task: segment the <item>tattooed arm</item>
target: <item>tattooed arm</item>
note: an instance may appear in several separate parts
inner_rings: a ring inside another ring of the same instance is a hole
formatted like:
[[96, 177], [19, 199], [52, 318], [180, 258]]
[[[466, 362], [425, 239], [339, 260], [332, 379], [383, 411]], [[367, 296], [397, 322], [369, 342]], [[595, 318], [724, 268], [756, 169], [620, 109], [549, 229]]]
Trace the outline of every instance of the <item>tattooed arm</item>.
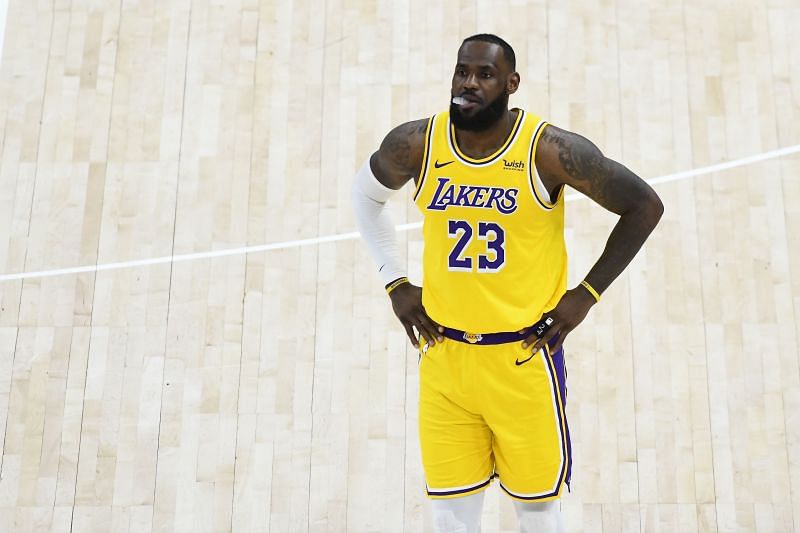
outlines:
[[544, 184], [552, 194], [564, 183], [583, 193], [605, 208], [621, 217], [610, 236], [603, 254], [585, 278], [598, 292], [603, 292], [631, 261], [658, 222], [663, 212], [663, 205], [655, 192], [647, 183], [621, 164], [605, 157], [593, 143], [584, 137], [549, 125], [543, 133], [536, 156], [536, 165]]
[[[388, 134], [377, 151], [371, 156], [368, 169], [364, 168], [366, 174], [372, 174], [367, 181], [372, 182], [371, 188], [377, 187], [383, 189], [379, 194], [381, 202], [360, 211], [381, 212], [377, 217], [365, 217], [359, 220], [359, 228], [366, 242], [377, 250], [376, 255], [383, 254], [390, 258], [389, 267], [384, 271], [385, 281], [389, 281], [387, 287], [404, 276], [405, 265], [401, 265], [401, 255], [394, 237], [394, 225], [391, 221], [385, 204], [391, 191], [402, 188], [410, 179], [417, 180], [423, 157], [425, 133], [428, 120], [419, 120], [399, 125]], [[422, 304], [422, 288], [403, 281], [390, 292], [392, 307], [415, 348], [423, 341], [431, 345], [443, 340], [441, 327], [428, 316]], [[379, 260], [380, 270], [387, 266], [387, 262]], [[355, 202], [364, 201], [363, 195]], [[392, 264], [398, 264], [397, 268], [391, 268]]]
[[[536, 168], [552, 198], [556, 197], [561, 187], [568, 185], [583, 193], [608, 210], [621, 216], [608, 239], [604, 251], [584, 279], [598, 292], [602, 293], [619, 275], [634, 257], [657, 224], [663, 212], [663, 206], [657, 194], [648, 184], [620, 163], [607, 158], [591, 141], [579, 135], [551, 126], [547, 126], [539, 142], [535, 158]], [[567, 292], [557, 306], [547, 314], [555, 319], [553, 325], [546, 335], [540, 339], [533, 336], [526, 339], [524, 346], [533, 343], [534, 353], [556, 334], [561, 334], [554, 351], [560, 347], [566, 335], [582, 321], [595, 301], [590, 292], [581, 285]]]

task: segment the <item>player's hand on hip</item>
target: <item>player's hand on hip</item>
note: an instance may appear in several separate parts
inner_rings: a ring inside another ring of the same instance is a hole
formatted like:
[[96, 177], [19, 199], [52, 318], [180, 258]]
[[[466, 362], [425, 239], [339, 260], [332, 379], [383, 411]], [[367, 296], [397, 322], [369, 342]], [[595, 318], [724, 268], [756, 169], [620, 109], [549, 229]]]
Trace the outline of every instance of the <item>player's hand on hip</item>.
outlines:
[[[422, 304], [422, 288], [409, 283], [405, 283], [392, 290], [390, 297], [394, 311], [406, 331], [408, 336], [415, 348], [419, 348], [419, 344], [422, 338], [431, 346], [444, 339], [441, 333], [445, 330], [428, 316]], [[418, 339], [416, 332], [420, 333]]]
[[536, 353], [554, 338], [558, 336], [557, 340], [551, 348], [551, 353], [558, 352], [568, 334], [584, 320], [590, 309], [597, 302], [586, 290], [579, 286], [566, 292], [554, 309], [544, 314], [546, 317], [550, 317], [554, 320], [542, 337], [538, 337], [534, 334], [529, 335], [523, 342], [523, 348], [531, 347], [532, 353]]

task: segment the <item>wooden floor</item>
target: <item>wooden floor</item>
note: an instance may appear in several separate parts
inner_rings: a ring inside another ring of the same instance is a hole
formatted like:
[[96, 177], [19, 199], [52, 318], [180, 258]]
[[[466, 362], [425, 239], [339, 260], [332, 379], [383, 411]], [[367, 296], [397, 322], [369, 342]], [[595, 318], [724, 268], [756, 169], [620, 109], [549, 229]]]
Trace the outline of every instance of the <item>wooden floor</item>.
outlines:
[[[354, 231], [348, 191], [355, 170], [393, 124], [430, 115], [446, 107], [450, 76], [460, 38], [479, 31], [498, 32], [515, 46], [523, 86], [511, 101], [585, 135], [647, 179], [800, 144], [800, 4], [795, 0], [420, 1], [311, 0], [11, 0], [0, 74], [0, 274], [5, 275], [291, 241]], [[423, 489], [416, 430], [417, 358], [396, 321], [363, 244], [347, 239], [263, 252], [0, 282], [0, 531], [143, 531], [430, 531], [430, 513]], [[656, 185], [666, 205], [665, 217], [645, 249], [568, 341], [569, 405], [575, 459], [572, 492], [562, 500], [569, 532], [800, 532], [800, 156], [795, 154]], [[571, 282], [579, 281], [601, 251], [614, 218], [584, 199], [567, 205]], [[483, 531], [515, 531], [514, 507], [492, 487], [487, 496]], [[414, 230], [400, 234], [413, 277], [420, 279], [421, 234]], [[392, 202], [398, 224], [420, 220], [407, 191]]]

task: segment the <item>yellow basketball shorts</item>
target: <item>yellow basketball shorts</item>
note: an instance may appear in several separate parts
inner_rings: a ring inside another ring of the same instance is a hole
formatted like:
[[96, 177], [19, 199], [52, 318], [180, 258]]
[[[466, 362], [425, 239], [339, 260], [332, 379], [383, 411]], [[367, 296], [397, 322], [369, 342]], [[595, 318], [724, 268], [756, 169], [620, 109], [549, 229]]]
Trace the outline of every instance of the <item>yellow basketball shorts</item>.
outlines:
[[428, 496], [432, 498], [460, 497], [483, 490], [498, 476], [501, 488], [513, 498], [522, 501], [546, 501], [560, 497], [563, 484], [569, 484], [571, 464], [571, 448], [565, 411], [566, 393], [566, 374], [563, 352], [550, 353], [549, 345], [534, 355], [522, 348], [521, 337], [516, 341], [499, 344], [472, 344], [448, 338], [432, 347], [423, 346], [420, 353], [419, 435]]

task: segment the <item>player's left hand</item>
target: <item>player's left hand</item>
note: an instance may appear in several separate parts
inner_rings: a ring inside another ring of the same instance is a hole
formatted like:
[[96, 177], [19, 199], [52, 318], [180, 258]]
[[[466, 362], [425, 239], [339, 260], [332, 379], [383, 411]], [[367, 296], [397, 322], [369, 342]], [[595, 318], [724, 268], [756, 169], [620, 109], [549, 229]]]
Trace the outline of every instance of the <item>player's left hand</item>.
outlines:
[[522, 342], [522, 347], [526, 348], [532, 345], [532, 354], [536, 353], [554, 337], [559, 336], [556, 342], [551, 348], [551, 353], [558, 352], [568, 334], [583, 321], [590, 309], [597, 302], [589, 292], [579, 285], [579, 286], [566, 292], [553, 310], [544, 313], [544, 317], [550, 317], [554, 320], [550, 327], [541, 338], [532, 333]]

